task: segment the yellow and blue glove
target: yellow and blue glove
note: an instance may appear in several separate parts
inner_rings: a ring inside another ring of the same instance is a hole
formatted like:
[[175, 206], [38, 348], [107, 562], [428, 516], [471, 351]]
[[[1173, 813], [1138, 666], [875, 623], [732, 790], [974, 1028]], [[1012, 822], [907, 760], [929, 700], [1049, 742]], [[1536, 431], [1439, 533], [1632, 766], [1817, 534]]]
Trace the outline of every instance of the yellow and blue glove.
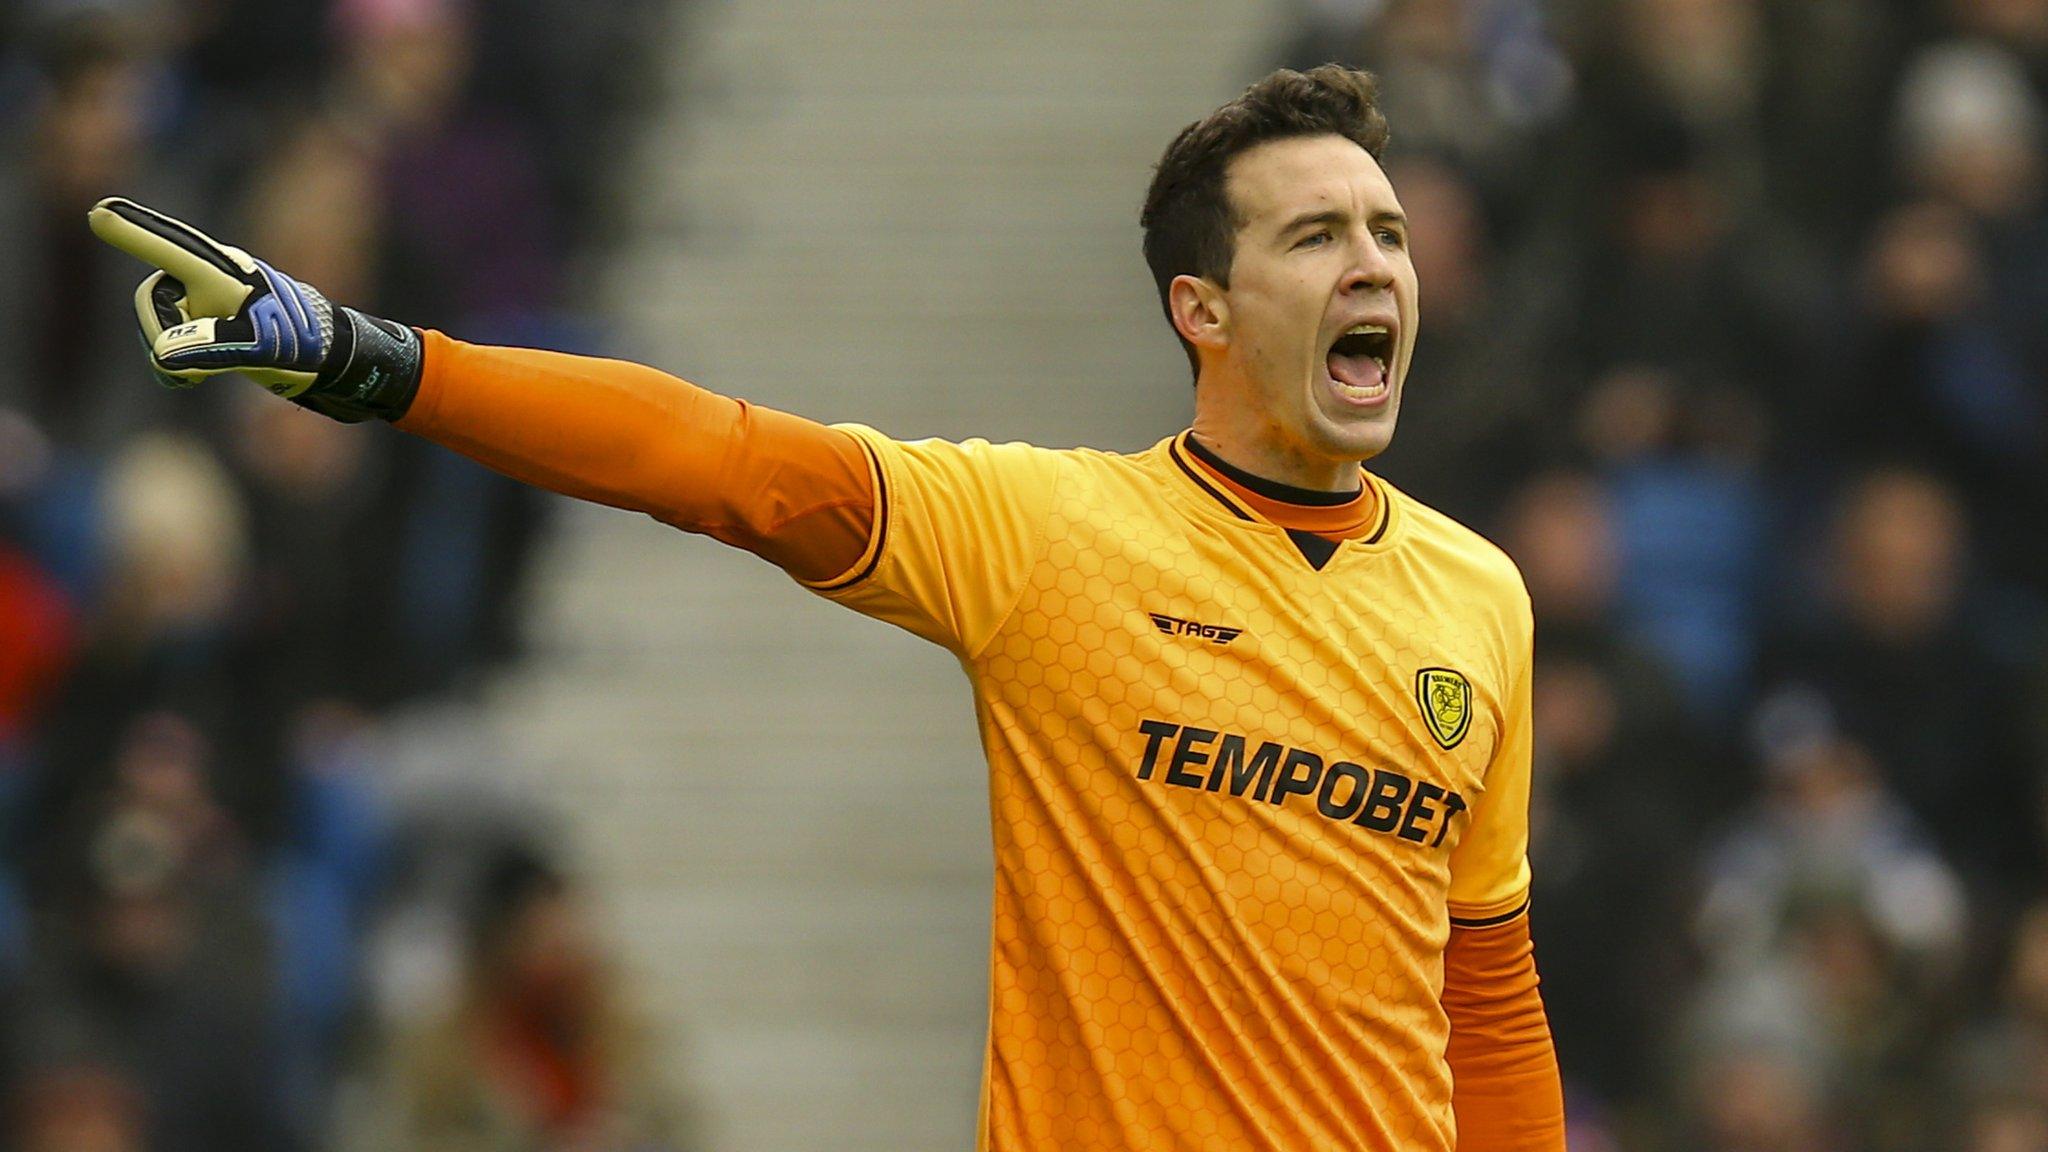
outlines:
[[332, 304], [318, 292], [238, 248], [221, 243], [185, 223], [122, 197], [101, 200], [89, 213], [90, 226], [102, 240], [160, 269], [143, 280], [134, 295], [137, 317], [153, 370], [164, 385], [183, 389], [223, 372], [239, 373], [311, 410], [344, 422], [401, 418], [417, 390], [422, 357], [420, 336], [409, 327]]

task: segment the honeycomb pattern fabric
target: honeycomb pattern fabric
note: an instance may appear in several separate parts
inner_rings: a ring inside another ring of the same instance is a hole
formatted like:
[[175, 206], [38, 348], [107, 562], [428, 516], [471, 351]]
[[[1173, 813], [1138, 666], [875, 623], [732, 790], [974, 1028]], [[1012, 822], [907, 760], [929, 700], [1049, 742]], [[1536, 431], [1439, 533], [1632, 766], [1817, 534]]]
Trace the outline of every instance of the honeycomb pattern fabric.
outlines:
[[1178, 436], [1133, 456], [972, 441], [901, 443], [852, 425], [870, 452], [881, 508], [867, 554], [839, 579], [809, 585], [826, 596], [949, 647], [969, 672], [989, 764], [995, 862], [990, 1015], [978, 1147], [986, 1152], [1116, 1149], [1450, 1149], [1455, 1145], [1441, 963], [1451, 924], [1509, 919], [1526, 904], [1530, 612], [1518, 572], [1497, 548], [1375, 478], [1385, 521], [1372, 536], [1343, 542], [1319, 571], [1285, 534], [1203, 479]]

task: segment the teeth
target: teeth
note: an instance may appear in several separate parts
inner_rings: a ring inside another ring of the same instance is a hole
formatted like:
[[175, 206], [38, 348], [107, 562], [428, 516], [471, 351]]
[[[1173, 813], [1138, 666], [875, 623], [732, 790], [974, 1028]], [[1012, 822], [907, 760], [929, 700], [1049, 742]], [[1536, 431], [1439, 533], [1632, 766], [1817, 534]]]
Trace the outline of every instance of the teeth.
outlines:
[[1342, 334], [1346, 336], [1355, 335], [1380, 335], [1387, 334], [1388, 329], [1385, 325], [1367, 324], [1353, 325]]
[[1341, 393], [1358, 398], [1366, 398], [1375, 397], [1386, 392], [1388, 387], [1384, 380], [1378, 384], [1366, 386], [1356, 386], [1337, 382], [1336, 387]]

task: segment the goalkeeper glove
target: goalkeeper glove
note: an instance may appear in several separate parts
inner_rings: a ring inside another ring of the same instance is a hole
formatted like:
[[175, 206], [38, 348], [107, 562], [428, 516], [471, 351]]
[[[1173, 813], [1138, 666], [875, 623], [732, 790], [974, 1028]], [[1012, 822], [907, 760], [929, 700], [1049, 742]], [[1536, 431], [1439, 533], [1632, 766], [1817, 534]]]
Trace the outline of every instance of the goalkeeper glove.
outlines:
[[343, 422], [401, 418], [417, 390], [422, 361], [420, 336], [409, 327], [333, 305], [316, 290], [178, 220], [116, 196], [100, 201], [89, 213], [90, 226], [102, 240], [159, 268], [136, 289], [135, 308], [153, 369], [164, 385], [183, 389], [223, 372], [238, 372], [302, 406]]

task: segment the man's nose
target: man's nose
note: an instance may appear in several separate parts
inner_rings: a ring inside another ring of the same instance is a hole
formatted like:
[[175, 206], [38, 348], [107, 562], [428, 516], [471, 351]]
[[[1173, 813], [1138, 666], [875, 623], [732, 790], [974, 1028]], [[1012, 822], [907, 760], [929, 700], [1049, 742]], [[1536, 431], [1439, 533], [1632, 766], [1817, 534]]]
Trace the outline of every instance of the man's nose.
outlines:
[[1393, 265], [1386, 253], [1376, 241], [1368, 237], [1347, 272], [1343, 285], [1345, 292], [1378, 291], [1391, 287], [1394, 279]]

